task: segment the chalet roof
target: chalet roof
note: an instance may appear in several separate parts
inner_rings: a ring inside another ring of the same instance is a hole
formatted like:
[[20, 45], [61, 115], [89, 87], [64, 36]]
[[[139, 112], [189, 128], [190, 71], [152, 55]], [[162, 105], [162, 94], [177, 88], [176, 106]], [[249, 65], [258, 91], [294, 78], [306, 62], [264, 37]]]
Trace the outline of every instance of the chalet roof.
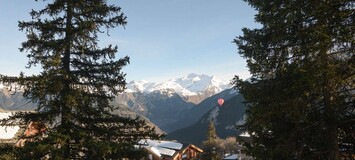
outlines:
[[245, 133], [241, 133], [238, 137], [239, 140], [246, 143], [251, 143], [252, 142], [252, 138], [248, 132], [243, 132]]
[[142, 144], [147, 144], [151, 146], [153, 146], [165, 148], [177, 150], [181, 150], [183, 146], [183, 144], [181, 143], [176, 142], [172, 141], [157, 140], [153, 140], [147, 139], [145, 140], [141, 140], [145, 143]]
[[146, 146], [144, 147], [149, 150], [157, 156], [159, 157], [163, 156], [159, 153], [161, 152], [155, 147], [152, 147]]
[[248, 132], [244, 132], [239, 135], [241, 137], [250, 137], [250, 134]]
[[183, 148], [183, 144], [177, 142], [160, 140], [156, 140], [144, 139], [145, 140], [141, 140], [139, 143], [145, 146], [145, 148], [149, 149], [150, 150], [155, 154], [159, 156], [159, 155], [172, 156]]
[[232, 155], [227, 156], [224, 158], [222, 159], [225, 160], [236, 160], [240, 157], [236, 154], [232, 154]]
[[202, 149], [192, 144], [184, 144], [182, 151], [184, 152], [186, 149], [190, 147], [196, 150], [197, 151], [202, 153], [204, 151]]
[[173, 149], [176, 150], [181, 150], [183, 146], [183, 144], [175, 142], [167, 141], [161, 141], [159, 145], [160, 147]]
[[176, 151], [174, 150], [161, 147], [153, 147], [156, 148], [158, 152], [162, 155], [173, 156], [174, 155]]

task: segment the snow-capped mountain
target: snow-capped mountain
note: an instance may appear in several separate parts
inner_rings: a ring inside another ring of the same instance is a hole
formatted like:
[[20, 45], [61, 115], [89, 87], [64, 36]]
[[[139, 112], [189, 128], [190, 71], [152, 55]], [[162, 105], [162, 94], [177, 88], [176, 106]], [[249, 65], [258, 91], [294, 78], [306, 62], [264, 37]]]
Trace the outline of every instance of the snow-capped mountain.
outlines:
[[156, 83], [145, 81], [134, 81], [130, 82], [127, 86], [126, 92], [133, 92], [150, 93], [156, 91], [160, 91], [165, 92], [163, 91], [173, 92], [185, 97], [203, 95], [208, 91], [209, 92], [208, 96], [218, 93], [226, 89], [231, 88], [229, 81], [223, 81], [218, 79], [214, 76], [202, 75], [191, 73], [186, 76], [179, 78], [169, 80], [162, 83]]
[[[203, 102], [205, 99], [213, 97], [213, 100], [207, 104], [215, 105], [217, 98], [223, 98], [227, 99], [230, 96], [218, 94], [232, 88], [228, 81], [220, 80], [213, 76], [193, 74], [190, 74], [181, 78], [177, 78], [166, 81], [162, 83], [156, 83], [145, 81], [133, 81], [128, 84], [125, 92], [118, 95], [116, 97], [112, 102], [113, 105], [127, 108], [141, 116], [146, 117], [160, 128], [168, 132], [185, 127], [189, 126], [209, 110], [208, 107], [199, 108], [201, 107], [194, 108], [200, 103], [206, 104], [207, 102]], [[28, 102], [30, 101], [22, 97], [22, 93], [9, 94], [9, 92], [6, 88], [0, 89], [0, 110], [30, 110], [34, 109], [36, 105]], [[126, 112], [125, 109], [120, 109], [122, 112]]]

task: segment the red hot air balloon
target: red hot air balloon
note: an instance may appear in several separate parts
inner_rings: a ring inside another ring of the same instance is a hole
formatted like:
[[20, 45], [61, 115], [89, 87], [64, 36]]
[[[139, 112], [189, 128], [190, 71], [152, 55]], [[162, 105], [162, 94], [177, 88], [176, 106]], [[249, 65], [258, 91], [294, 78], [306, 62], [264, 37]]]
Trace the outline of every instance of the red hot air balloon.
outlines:
[[220, 98], [219, 100], [218, 98], [218, 102], [219, 106], [222, 106], [224, 102], [224, 99]]

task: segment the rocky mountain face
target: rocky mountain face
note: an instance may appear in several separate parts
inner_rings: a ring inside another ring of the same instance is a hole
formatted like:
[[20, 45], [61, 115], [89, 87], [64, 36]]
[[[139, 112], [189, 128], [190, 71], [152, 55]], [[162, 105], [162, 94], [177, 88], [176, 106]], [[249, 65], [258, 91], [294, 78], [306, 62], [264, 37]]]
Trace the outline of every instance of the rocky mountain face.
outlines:
[[139, 118], [144, 120], [148, 126], [156, 128], [155, 129], [156, 133], [161, 134], [166, 134], [165, 130], [164, 132], [159, 126], [158, 127], [155, 123], [151, 122], [151, 120], [143, 115], [140, 114], [135, 112], [135, 111], [128, 107], [127, 106], [119, 105], [117, 110], [114, 111], [114, 113], [120, 115], [122, 117], [129, 117], [134, 119], [135, 118], [139, 117]]
[[170, 124], [177, 122], [183, 116], [181, 115], [196, 105], [186, 101], [179, 95], [173, 92], [165, 92], [155, 91], [150, 93], [126, 93], [118, 95], [115, 99], [113, 103], [120, 105], [127, 106], [133, 110], [137, 113], [146, 117], [155, 124], [165, 131], [169, 132], [175, 128]]
[[[173, 140], [178, 140], [179, 142], [196, 144], [200, 146], [205, 139], [206, 141], [206, 136], [208, 129], [209, 121], [213, 121], [215, 125], [217, 134], [221, 138], [225, 138], [229, 136], [234, 136], [239, 134], [240, 132], [236, 129], [235, 124], [242, 124], [245, 119], [244, 113], [246, 108], [243, 103], [243, 99], [242, 95], [238, 94], [232, 97], [224, 102], [224, 104], [220, 107], [216, 105], [207, 107], [208, 106], [202, 106], [210, 109], [193, 124], [185, 128], [180, 129], [172, 132], [167, 135], [167, 138]], [[208, 102], [208, 99], [204, 100]]]
[[[30, 111], [35, 109], [36, 108], [36, 104], [32, 103], [27, 99], [22, 96], [23, 92], [22, 91], [12, 92], [5, 88], [0, 88], [0, 112], [19, 111]], [[118, 109], [113, 112], [117, 114], [124, 117], [129, 117], [133, 118], [140, 117], [140, 118], [145, 120], [149, 126], [155, 127], [158, 134], [164, 134], [166, 133], [148, 119], [150, 118], [145, 117], [145, 116], [135, 112], [134, 109], [128, 107], [123, 105], [119, 105], [112, 102]]]
[[0, 89], [0, 110], [34, 110], [36, 106], [36, 105], [30, 102], [30, 100], [23, 97], [23, 91], [17, 91], [15, 92], [8, 89], [8, 88], [3, 87], [1, 88]]

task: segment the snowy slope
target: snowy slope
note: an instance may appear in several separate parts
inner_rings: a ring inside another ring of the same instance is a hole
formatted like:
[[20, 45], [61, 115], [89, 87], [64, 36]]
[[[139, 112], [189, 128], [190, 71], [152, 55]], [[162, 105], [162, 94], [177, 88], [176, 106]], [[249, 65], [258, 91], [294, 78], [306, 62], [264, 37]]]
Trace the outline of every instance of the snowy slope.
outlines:
[[[10, 139], [14, 138], [16, 134], [19, 130], [20, 129], [19, 126], [11, 126], [7, 127], [3, 126], [0, 126], [0, 139]], [[5, 113], [0, 113], [0, 120], [2, 119], [7, 118], [13, 114], [11, 112], [7, 112]]]
[[128, 93], [135, 92], [147, 92], [147, 90], [148, 90], [156, 85], [155, 83], [150, 82], [143, 80], [139, 81], [131, 81], [128, 85], [127, 83], [127, 87], [126, 92], [130, 92]]
[[172, 79], [164, 82], [162, 83], [154, 83], [146, 81], [133, 81], [128, 84], [127, 83], [127, 88], [126, 92], [137, 92], [150, 93], [156, 91], [172, 91], [182, 96], [189, 96], [198, 95], [206, 91], [207, 90], [212, 91], [216, 93], [220, 92], [226, 89], [231, 88], [231, 86], [228, 81], [224, 81], [220, 80], [213, 76], [204, 75], [200, 75], [192, 73], [188, 75], [181, 78]]

